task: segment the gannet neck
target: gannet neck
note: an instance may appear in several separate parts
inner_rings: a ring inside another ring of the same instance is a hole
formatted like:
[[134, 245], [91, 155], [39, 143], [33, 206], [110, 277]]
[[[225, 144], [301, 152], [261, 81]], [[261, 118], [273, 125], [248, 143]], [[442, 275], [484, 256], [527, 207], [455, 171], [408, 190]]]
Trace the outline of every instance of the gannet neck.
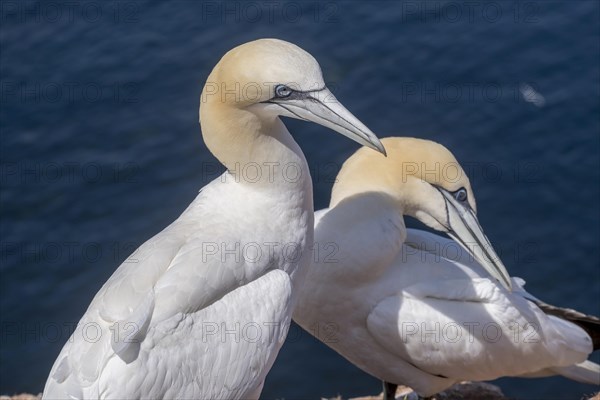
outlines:
[[[315, 256], [311, 268], [310, 279], [317, 281], [323, 276], [327, 276], [338, 282], [346, 281], [365, 282], [377, 278], [382, 271], [379, 267], [385, 268], [385, 263], [380, 263], [380, 260], [387, 260], [397, 253], [398, 248], [404, 241], [406, 237], [406, 230], [402, 214], [397, 212], [396, 200], [384, 193], [370, 192], [348, 197], [344, 199], [334, 207], [319, 215], [315, 231], [315, 246], [318, 251]], [[324, 244], [334, 244], [335, 250], [333, 257], [324, 257], [323, 249], [318, 249]], [[350, 260], [345, 252], [351, 250], [353, 254]]]
[[305, 185], [310, 179], [308, 168], [305, 158], [301, 150], [288, 131], [279, 117], [258, 112], [251, 107], [237, 107], [235, 103], [222, 102], [218, 97], [207, 97], [203, 99], [200, 108], [200, 122], [204, 141], [211, 152], [228, 170], [237, 182], [256, 185], [267, 184]]

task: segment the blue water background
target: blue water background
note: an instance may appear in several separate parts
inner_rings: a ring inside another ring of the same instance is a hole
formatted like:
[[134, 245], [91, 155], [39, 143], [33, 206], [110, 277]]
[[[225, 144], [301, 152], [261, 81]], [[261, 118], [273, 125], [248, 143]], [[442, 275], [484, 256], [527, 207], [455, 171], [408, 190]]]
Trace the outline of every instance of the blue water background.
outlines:
[[[217, 176], [215, 161], [203, 144], [197, 120], [200, 90], [212, 67], [227, 50], [243, 42], [262, 37], [276, 37], [296, 43], [316, 56], [335, 95], [379, 136], [413, 136], [437, 140], [451, 149], [469, 172], [478, 201], [480, 221], [512, 274], [525, 278], [532, 293], [551, 303], [598, 315], [600, 311], [600, 61], [600, 13], [598, 1], [464, 2], [442, 1], [255, 2], [145, 1], [40, 2], [3, 0], [0, 4], [1, 139], [0, 156], [1, 312], [0, 393], [40, 392], [49, 370], [66, 338], [64, 323], [75, 323], [105, 280], [130, 252], [177, 217], [194, 198], [199, 188]], [[336, 395], [353, 396], [379, 393], [379, 383], [295, 327], [266, 382], [262, 398], [301, 399]], [[359, 146], [317, 125], [287, 119], [286, 123], [303, 149], [313, 172], [316, 209], [326, 206], [337, 168]], [[497, 382], [508, 395], [531, 399], [574, 399], [598, 389], [557, 378], [527, 380], [506, 378]], [[527, 102], [519, 91], [523, 83], [530, 85], [545, 101]]]

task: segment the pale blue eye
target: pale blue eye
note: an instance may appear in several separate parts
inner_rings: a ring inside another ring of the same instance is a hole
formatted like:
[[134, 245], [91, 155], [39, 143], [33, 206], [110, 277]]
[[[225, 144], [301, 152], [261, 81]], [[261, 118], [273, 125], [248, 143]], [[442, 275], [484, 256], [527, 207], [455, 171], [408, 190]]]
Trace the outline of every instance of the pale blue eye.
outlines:
[[454, 192], [453, 194], [455, 199], [460, 202], [464, 202], [467, 200], [468, 196], [467, 192], [465, 188], [460, 188], [460, 189]]
[[287, 97], [291, 95], [292, 91], [289, 87], [280, 84], [275, 87], [275, 93], [276, 97], [280, 98], [284, 98]]

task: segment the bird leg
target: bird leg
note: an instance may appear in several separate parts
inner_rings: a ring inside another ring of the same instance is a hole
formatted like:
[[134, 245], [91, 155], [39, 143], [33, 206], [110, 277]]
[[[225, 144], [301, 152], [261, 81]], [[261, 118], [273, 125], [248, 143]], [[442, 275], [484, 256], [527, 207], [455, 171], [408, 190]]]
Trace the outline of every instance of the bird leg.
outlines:
[[398, 385], [389, 382], [383, 381], [383, 400], [395, 400], [395, 396], [397, 389]]

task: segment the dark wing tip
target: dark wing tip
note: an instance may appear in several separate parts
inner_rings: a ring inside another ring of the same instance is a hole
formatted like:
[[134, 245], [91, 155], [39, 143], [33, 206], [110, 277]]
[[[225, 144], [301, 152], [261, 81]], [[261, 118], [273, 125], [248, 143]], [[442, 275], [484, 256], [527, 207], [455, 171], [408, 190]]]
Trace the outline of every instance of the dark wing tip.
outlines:
[[584, 314], [573, 309], [557, 307], [538, 300], [527, 299], [533, 302], [546, 314], [555, 316], [573, 323], [580, 327], [591, 337], [594, 351], [600, 349], [600, 318], [593, 316]]

